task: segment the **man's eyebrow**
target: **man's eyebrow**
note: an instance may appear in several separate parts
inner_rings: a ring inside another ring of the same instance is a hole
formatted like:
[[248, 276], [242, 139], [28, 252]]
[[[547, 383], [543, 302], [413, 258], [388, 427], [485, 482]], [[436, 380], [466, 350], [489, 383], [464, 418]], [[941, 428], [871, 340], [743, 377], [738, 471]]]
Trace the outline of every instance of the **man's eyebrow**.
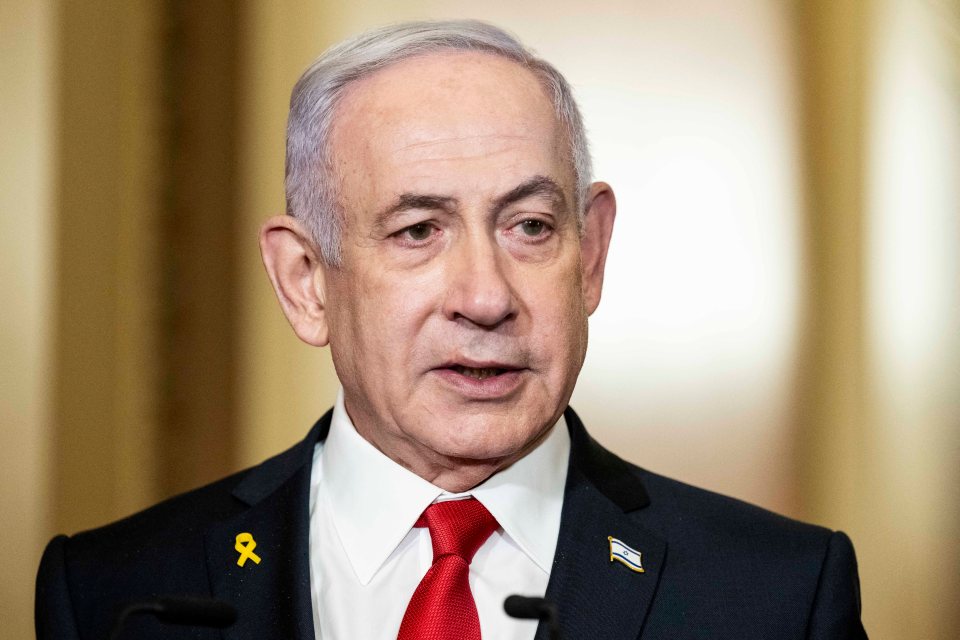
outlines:
[[413, 210], [440, 210], [450, 214], [455, 211], [458, 204], [457, 198], [428, 194], [408, 193], [402, 194], [390, 205], [377, 214], [375, 218], [375, 225], [380, 226], [386, 224], [390, 217], [398, 213]]
[[558, 209], [566, 210], [566, 199], [562, 189], [556, 181], [549, 177], [536, 174], [508, 192], [498, 197], [493, 204], [493, 210], [498, 213], [511, 204], [533, 196], [547, 196]]
[[[566, 208], [566, 199], [560, 185], [550, 177], [537, 175], [526, 180], [506, 193], [496, 198], [491, 207], [494, 213], [498, 213], [511, 204], [533, 196], [547, 196], [554, 206], [562, 210]], [[393, 215], [412, 210], [434, 210], [453, 214], [460, 203], [455, 197], [406, 192], [398, 196], [396, 200], [381, 211], [375, 216], [374, 223], [377, 227], [383, 227]]]

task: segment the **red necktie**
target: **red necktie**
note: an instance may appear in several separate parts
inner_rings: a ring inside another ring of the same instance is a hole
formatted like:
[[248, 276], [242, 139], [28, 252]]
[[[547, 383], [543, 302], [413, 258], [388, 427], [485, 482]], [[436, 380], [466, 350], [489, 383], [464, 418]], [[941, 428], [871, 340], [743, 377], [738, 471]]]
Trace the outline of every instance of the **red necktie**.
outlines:
[[477, 550], [499, 526], [496, 520], [478, 500], [470, 498], [432, 504], [424, 511], [415, 526], [429, 528], [434, 554], [433, 563], [416, 589], [405, 612], [398, 635], [398, 640], [481, 640], [477, 608], [469, 586], [469, 566]]

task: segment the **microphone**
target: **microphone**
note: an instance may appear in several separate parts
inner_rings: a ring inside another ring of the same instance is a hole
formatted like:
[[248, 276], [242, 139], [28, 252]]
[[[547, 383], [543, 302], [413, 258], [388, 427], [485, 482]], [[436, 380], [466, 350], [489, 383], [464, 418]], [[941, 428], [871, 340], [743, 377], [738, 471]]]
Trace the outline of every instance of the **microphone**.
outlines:
[[555, 605], [542, 597], [531, 597], [516, 595], [511, 595], [504, 600], [504, 611], [511, 617], [519, 619], [533, 619], [545, 621], [549, 634], [550, 640], [560, 640], [560, 632]]
[[224, 601], [199, 597], [165, 596], [152, 600], [135, 603], [128, 606], [118, 616], [110, 636], [110, 640], [117, 640], [126, 621], [133, 614], [153, 614], [159, 621], [169, 624], [203, 627], [224, 628], [231, 626], [237, 619], [237, 611], [234, 606]]

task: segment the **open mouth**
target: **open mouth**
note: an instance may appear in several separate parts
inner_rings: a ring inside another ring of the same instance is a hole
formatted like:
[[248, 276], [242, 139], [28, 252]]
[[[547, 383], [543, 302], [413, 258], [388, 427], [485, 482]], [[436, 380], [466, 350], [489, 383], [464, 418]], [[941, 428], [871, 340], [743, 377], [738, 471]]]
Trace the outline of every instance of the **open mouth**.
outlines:
[[468, 398], [477, 399], [493, 399], [509, 397], [524, 385], [526, 368], [495, 361], [467, 361], [467, 363], [454, 361], [448, 362], [433, 371], [452, 389]]
[[491, 367], [480, 368], [468, 367], [460, 365], [454, 365], [448, 368], [460, 374], [478, 380], [483, 380], [503, 374], [511, 369]]

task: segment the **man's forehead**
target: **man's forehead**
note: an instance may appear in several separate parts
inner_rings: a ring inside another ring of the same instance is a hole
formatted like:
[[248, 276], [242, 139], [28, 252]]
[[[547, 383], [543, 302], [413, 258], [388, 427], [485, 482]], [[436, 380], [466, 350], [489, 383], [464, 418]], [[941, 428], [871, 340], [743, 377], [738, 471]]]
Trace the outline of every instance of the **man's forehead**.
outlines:
[[[355, 81], [347, 87], [347, 94], [370, 93], [385, 90], [388, 95], [394, 95], [406, 88], [410, 94], [430, 97], [455, 94], [459, 92], [471, 92], [483, 87], [498, 89], [497, 93], [505, 94], [517, 91], [546, 98], [546, 93], [537, 77], [529, 69], [515, 61], [497, 53], [449, 49], [409, 56], [392, 63]], [[510, 88], [499, 83], [507, 76], [512, 80]]]
[[462, 143], [480, 143], [484, 137], [495, 137], [505, 140], [547, 135], [554, 137], [558, 128], [553, 107], [543, 87], [534, 74], [516, 62], [495, 54], [478, 52], [442, 51], [417, 56], [397, 62], [357, 81], [348, 87], [338, 106], [334, 122], [334, 144], [345, 142], [351, 145], [367, 143], [379, 149], [395, 152], [405, 150], [413, 154], [430, 153], [430, 147]]

